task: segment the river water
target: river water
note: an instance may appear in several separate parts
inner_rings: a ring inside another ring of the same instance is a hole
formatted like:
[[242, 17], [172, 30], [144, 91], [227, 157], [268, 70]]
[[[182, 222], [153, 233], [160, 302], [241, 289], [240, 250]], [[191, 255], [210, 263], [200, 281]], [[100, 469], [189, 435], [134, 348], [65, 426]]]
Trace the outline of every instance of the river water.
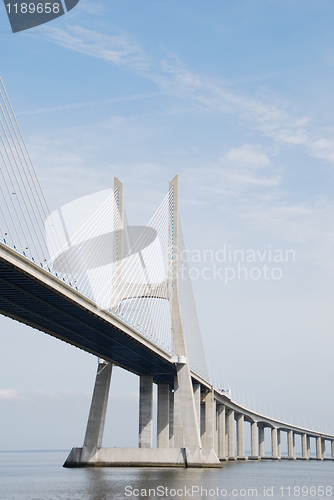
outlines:
[[205, 469], [133, 468], [108, 468], [66, 469], [61, 466], [68, 455], [68, 451], [49, 451], [45, 452], [0, 452], [0, 500], [95, 500], [160, 498], [164, 499], [185, 498], [199, 499], [216, 498], [226, 498], [239, 500], [253, 498], [295, 499], [299, 497], [306, 499], [334, 498], [334, 462], [300, 461], [274, 461], [226, 463], [222, 469]]

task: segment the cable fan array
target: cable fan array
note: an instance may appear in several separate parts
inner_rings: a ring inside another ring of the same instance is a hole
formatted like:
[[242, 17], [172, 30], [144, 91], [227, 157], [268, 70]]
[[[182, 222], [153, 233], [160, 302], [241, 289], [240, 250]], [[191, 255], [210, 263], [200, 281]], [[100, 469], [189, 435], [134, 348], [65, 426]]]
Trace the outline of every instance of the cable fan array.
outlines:
[[[63, 243], [47, 264], [58, 273], [72, 275], [77, 289], [83, 294], [124, 321], [168, 352], [173, 353], [173, 346], [170, 315], [168, 277], [168, 248], [169, 222], [171, 206], [171, 192], [167, 195], [147, 226], [129, 226], [125, 213], [123, 222], [119, 212], [118, 201], [119, 195], [117, 187], [74, 234], [70, 236], [70, 227], [74, 227], [73, 220], [67, 219], [56, 210], [51, 216]], [[66, 210], [75, 217], [74, 213], [80, 209], [80, 204], [76, 203], [76, 210]]]
[[[77, 202], [69, 204], [72, 208], [71, 218], [64, 219], [62, 211], [64, 207], [52, 213], [47, 221], [46, 231], [50, 257], [47, 265], [57, 273], [72, 276], [76, 287], [83, 295], [96, 301], [101, 288], [104, 288], [113, 272], [113, 267], [117, 266], [117, 239], [119, 230], [118, 195], [118, 191], [112, 191], [105, 200], [79, 228], [71, 234], [70, 227], [78, 227], [77, 212], [81, 212]], [[51, 218], [57, 231], [61, 244], [54, 253], [50, 243], [49, 230]], [[108, 304], [99, 304], [103, 307], [109, 309]]]
[[113, 312], [144, 335], [170, 353], [174, 353], [169, 300], [170, 288], [168, 282], [168, 243], [171, 205], [172, 201], [171, 190], [165, 198], [147, 225], [139, 230], [138, 238], [134, 238], [133, 229], [126, 223], [125, 228], [125, 237], [127, 238], [129, 251], [121, 262], [119, 269], [115, 273], [112, 279], [115, 285], [115, 291], [113, 305]]
[[[3, 241], [25, 256], [44, 268], [48, 269], [48, 247], [45, 235], [44, 222], [49, 216], [49, 244], [54, 253], [59, 245], [59, 238], [50, 218], [50, 212], [21, 132], [5, 88], [0, 77], [0, 169], [1, 173], [0, 194], [0, 234]], [[59, 276], [66, 281], [74, 281], [69, 272]], [[53, 268], [48, 270], [53, 273]]]

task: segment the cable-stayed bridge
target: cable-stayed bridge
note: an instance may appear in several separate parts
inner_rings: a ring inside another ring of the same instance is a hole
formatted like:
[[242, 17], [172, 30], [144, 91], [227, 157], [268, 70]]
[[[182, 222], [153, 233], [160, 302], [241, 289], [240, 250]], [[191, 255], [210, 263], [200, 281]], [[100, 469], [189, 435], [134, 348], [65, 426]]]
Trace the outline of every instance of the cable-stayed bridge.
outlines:
[[[83, 447], [73, 448], [65, 464], [69, 467], [103, 465], [147, 465], [207, 467], [220, 467], [223, 460], [296, 458], [296, 437], [301, 440], [302, 460], [311, 459], [311, 440], [315, 440], [317, 460], [334, 459], [334, 435], [303, 428], [255, 412], [233, 401], [230, 394], [213, 386], [209, 380], [186, 256], [179, 213], [179, 192], [177, 175], [170, 183], [166, 196], [146, 226], [129, 226], [124, 206], [124, 187], [118, 179], [114, 179], [114, 188], [79, 199], [50, 213], [29, 154], [4, 87], [1, 81], [0, 96], [0, 165], [1, 169], [0, 260], [0, 313], [80, 348], [99, 357], [96, 379]], [[122, 367], [140, 376], [138, 448], [102, 448], [102, 440], [113, 365]], [[153, 383], [158, 386], [157, 447], [152, 448], [153, 408]], [[245, 457], [245, 421], [251, 425], [251, 455]], [[271, 428], [271, 455], [265, 455], [265, 428]], [[283, 435], [287, 440], [288, 456], [282, 456]], [[326, 441], [331, 442], [331, 455], [326, 457]]]

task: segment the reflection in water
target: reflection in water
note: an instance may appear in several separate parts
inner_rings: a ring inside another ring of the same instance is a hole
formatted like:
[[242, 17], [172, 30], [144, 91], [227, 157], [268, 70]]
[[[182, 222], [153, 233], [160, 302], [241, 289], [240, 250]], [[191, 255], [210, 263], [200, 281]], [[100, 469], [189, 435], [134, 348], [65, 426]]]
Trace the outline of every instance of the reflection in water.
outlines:
[[144, 468], [103, 468], [65, 469], [61, 466], [68, 453], [68, 452], [0, 453], [0, 500], [85, 500], [152, 499], [190, 498], [196, 500], [214, 498], [226, 498], [239, 500], [254, 498], [266, 500], [270, 497], [276, 500], [288, 500], [298, 497], [298, 487], [304, 487], [304, 493], [299, 496], [309, 500], [319, 498], [310, 487], [325, 486], [323, 499], [334, 498], [334, 462], [275, 461], [226, 463], [222, 469]]

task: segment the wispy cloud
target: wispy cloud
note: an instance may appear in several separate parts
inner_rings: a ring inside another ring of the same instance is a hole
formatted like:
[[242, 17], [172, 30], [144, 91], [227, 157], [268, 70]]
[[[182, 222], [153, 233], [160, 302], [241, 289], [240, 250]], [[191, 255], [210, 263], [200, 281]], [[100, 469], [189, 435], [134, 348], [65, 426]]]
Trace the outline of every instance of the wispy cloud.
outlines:
[[161, 95], [161, 93], [157, 92], [137, 94], [122, 97], [106, 99], [105, 100], [95, 101], [82, 102], [78, 103], [66, 104], [60, 106], [56, 106], [44, 108], [34, 109], [36, 110], [30, 110], [16, 114], [17, 116], [30, 115], [36, 114], [53, 112], [76, 109], [91, 107], [101, 106], [118, 103], [150, 98], [157, 97]]
[[17, 399], [19, 395], [17, 391], [14, 389], [10, 388], [8, 389], [0, 389], [0, 399], [10, 401], [16, 400]]
[[210, 78], [193, 72], [175, 58], [162, 62], [163, 75], [153, 75], [152, 77], [165, 91], [194, 100], [204, 108], [214, 112], [237, 114], [241, 120], [251, 124], [252, 128], [258, 130], [278, 143], [296, 145], [306, 145], [310, 139], [306, 131], [308, 117], [300, 117], [296, 118], [287, 110], [285, 105], [276, 103], [273, 97], [270, 103], [268, 97], [262, 101], [247, 95], [238, 94], [228, 89], [224, 81], [219, 79]]
[[93, 15], [98, 15], [106, 12], [106, 8], [104, 4], [95, 0], [81, 0], [77, 7], [78, 8]]
[[54, 27], [45, 27], [43, 31], [48, 39], [70, 50], [89, 56], [101, 59], [119, 65], [127, 66], [138, 71], [142, 71], [146, 69], [148, 65], [148, 61], [145, 53], [137, 43], [130, 41], [128, 37], [120, 35], [107, 35], [83, 28], [76, 25], [71, 25], [67, 30]]
[[[105, 34], [70, 24], [66, 29], [47, 27], [42, 32], [47, 39], [70, 50], [80, 53], [125, 67], [139, 74], [153, 82], [166, 94], [192, 100], [200, 107], [210, 112], [235, 114], [252, 128], [259, 131], [279, 145], [303, 146], [311, 156], [334, 163], [334, 145], [332, 137], [320, 137], [312, 131], [308, 117], [295, 117], [291, 111], [291, 105], [281, 102], [274, 96], [261, 99], [232, 91], [229, 84], [226, 80], [211, 78], [193, 72], [174, 55], [169, 56], [159, 62], [152, 60], [145, 52], [138, 43], [125, 34], [117, 35]], [[93, 105], [91, 102], [72, 105], [76, 107]], [[49, 109], [69, 109], [65, 106], [60, 108]]]
[[[245, 144], [237, 148], [232, 148], [215, 162], [204, 164], [201, 168], [189, 167], [183, 170], [180, 181], [186, 179], [182, 201], [182, 205], [201, 206], [200, 212], [207, 225], [213, 213], [214, 215], [212, 224], [215, 228], [221, 220], [225, 243], [227, 238], [235, 239], [241, 235], [242, 241], [253, 241], [257, 238], [264, 239], [271, 243], [279, 241], [281, 245], [286, 244], [298, 252], [298, 263], [302, 261], [323, 270], [324, 274], [334, 271], [334, 234], [329, 229], [332, 224], [334, 205], [331, 200], [316, 194], [312, 199], [303, 200], [284, 189], [279, 171], [274, 161], [275, 150], [270, 154], [257, 145]], [[262, 168], [255, 168], [258, 164]]]

